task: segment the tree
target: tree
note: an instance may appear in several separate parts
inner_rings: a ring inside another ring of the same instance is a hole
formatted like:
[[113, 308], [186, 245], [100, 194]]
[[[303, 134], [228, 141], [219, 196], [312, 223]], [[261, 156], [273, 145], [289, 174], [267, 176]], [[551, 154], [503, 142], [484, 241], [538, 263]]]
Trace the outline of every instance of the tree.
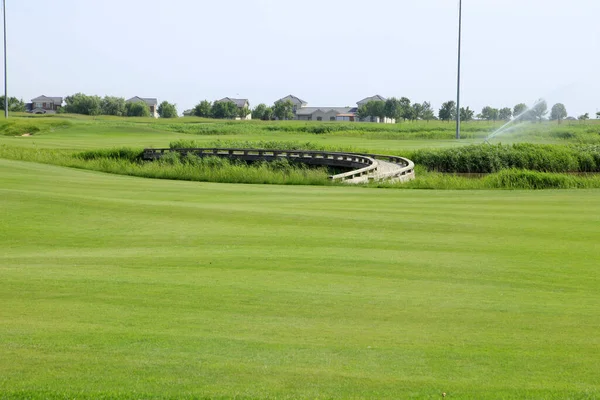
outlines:
[[101, 102], [101, 114], [105, 115], [124, 116], [126, 115], [126, 103], [124, 98], [105, 96]]
[[535, 121], [536, 119], [541, 123], [548, 112], [548, 108], [546, 100], [540, 99], [536, 104], [531, 110], [531, 115]]
[[436, 118], [434, 111], [429, 102], [424, 102], [422, 105], [423, 108], [422, 113], [422, 119], [426, 120], [428, 122], [433, 119], [437, 119]]
[[291, 120], [295, 118], [294, 111], [294, 104], [289, 99], [285, 101], [280, 101], [276, 102], [273, 108], [273, 114], [277, 119], [282, 120]]
[[444, 103], [443, 104], [439, 111], [439, 119], [445, 121], [449, 121], [455, 118], [456, 116], [456, 103], [453, 101], [449, 101]]
[[411, 100], [405, 97], [402, 97], [398, 102], [399, 111], [398, 113], [398, 117], [404, 119], [404, 120], [409, 119], [409, 121], [413, 117], [412, 113]]
[[203, 100], [193, 108], [193, 115], [199, 117], [205, 118], [209, 118], [212, 117], [212, 103], [206, 100]]
[[467, 108], [461, 107], [460, 111], [461, 119], [462, 121], [467, 122], [472, 120], [474, 116], [474, 111], [472, 110], [468, 107]]
[[140, 102], [126, 103], [126, 115], [129, 117], [150, 117], [151, 115], [149, 106], [145, 102], [139, 101]]
[[385, 117], [392, 119], [397, 119], [399, 114], [400, 107], [400, 103], [398, 99], [391, 97], [393, 98], [390, 98], [385, 101], [384, 110]]
[[166, 101], [163, 101], [159, 106], [157, 110], [160, 117], [163, 118], [177, 118], [178, 116], [177, 110], [175, 104], [172, 104]]
[[512, 110], [510, 107], [506, 107], [499, 110], [499, 119], [507, 121], [511, 119], [513, 114]]
[[520, 103], [516, 105], [513, 111], [513, 116], [514, 114], [515, 118], [524, 113], [530, 107], [527, 107], [527, 104], [521, 103]]
[[488, 106], [487, 106], [483, 108], [481, 112], [478, 116], [480, 119], [484, 119], [488, 121], [496, 121], [499, 117], [499, 110], [495, 108]]
[[596, 114], [596, 118], [599, 119], [600, 119], [600, 112], [597, 112]]
[[584, 123], [589, 119], [590, 119], [589, 114], [590, 113], [586, 113], [582, 115], [577, 118]]
[[239, 112], [237, 106], [234, 102], [228, 101], [223, 102], [216, 102], [212, 104], [211, 114], [213, 118], [222, 119], [233, 119], [237, 117]]
[[376, 117], [383, 121], [386, 117], [386, 102], [382, 101], [369, 101], [369, 102], [359, 107], [357, 114], [358, 118], [362, 121], [367, 120], [374, 122]]
[[[14, 97], [9, 97], [8, 100], [8, 111], [13, 112], [25, 112], [26, 107], [24, 102]], [[1, 96], [0, 97], [0, 109], [3, 110], [5, 109], [5, 96], [3, 95]]]
[[513, 111], [513, 114], [516, 120], [526, 120], [528, 117], [529, 106], [528, 108], [527, 105], [523, 103], [518, 103], [515, 107]]
[[243, 108], [238, 108], [238, 116], [241, 120], [245, 120], [251, 113], [250, 109], [247, 107], [241, 107]]
[[412, 106], [412, 114], [413, 120], [416, 120], [423, 119], [424, 107], [422, 104], [418, 103], [414, 103]]
[[364, 104], [360, 106], [359, 105], [357, 112], [357, 116], [360, 121], [363, 121], [370, 117], [371, 117], [370, 112], [368, 106], [368, 104]]
[[370, 108], [371, 114], [372, 116], [377, 117], [381, 120], [385, 119], [386, 115], [385, 114], [385, 102], [381, 101], [372, 101], [371, 100], [369, 110]]
[[97, 96], [89, 96], [82, 93], [78, 93], [71, 96], [66, 97], [65, 100], [66, 105], [64, 108], [66, 113], [89, 115], [99, 115], [102, 113], [101, 104], [101, 98]]
[[252, 119], [257, 120], [265, 120], [265, 113], [267, 112], [267, 108], [269, 108], [263, 103], [262, 103], [258, 105], [252, 110]]
[[563, 103], [557, 103], [553, 107], [552, 106], [550, 119], [553, 120], [557, 120], [560, 125], [561, 120], [567, 117], [569, 115], [568, 114], [565, 107]]
[[263, 117], [262, 119], [266, 121], [272, 120], [274, 119], [273, 108], [271, 107], [267, 107], [264, 112]]
[[[18, 112], [24, 112], [26, 108], [24, 103], [23, 100], [20, 100], [14, 97], [9, 97], [8, 100], [8, 109], [9, 111]], [[3, 110], [5, 109], [5, 96], [3, 95], [1, 96], [0, 97], [0, 109]]]

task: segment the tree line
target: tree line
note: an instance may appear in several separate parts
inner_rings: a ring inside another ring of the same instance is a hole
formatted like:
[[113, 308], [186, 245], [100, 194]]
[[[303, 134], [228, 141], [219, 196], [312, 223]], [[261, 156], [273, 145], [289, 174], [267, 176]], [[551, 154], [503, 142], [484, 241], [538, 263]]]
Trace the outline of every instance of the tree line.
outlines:
[[186, 115], [206, 118], [223, 119], [246, 118], [246, 116], [251, 114], [252, 119], [259, 120], [276, 120], [274, 119], [286, 120], [294, 118], [293, 103], [288, 100], [284, 102], [277, 102], [271, 107], [262, 103], [258, 105], [250, 111], [248, 108], [238, 108], [236, 104], [232, 102], [212, 102], [204, 100], [199, 103]]
[[183, 114], [205, 118], [224, 119], [233, 119], [237, 118], [244, 119], [252, 112], [247, 107], [239, 108], [234, 102], [230, 101], [221, 102], [215, 101], [214, 103], [207, 100], [203, 100], [194, 107], [189, 114]]
[[[150, 107], [143, 101], [127, 103], [123, 97], [105, 96], [104, 98], [94, 95], [86, 95], [82, 93], [78, 93], [65, 98], [65, 106], [61, 108], [59, 112], [88, 115], [94, 116], [99, 115], [105, 115], [135, 117], [152, 117]], [[175, 118], [178, 116], [176, 106], [164, 100], [157, 108], [157, 112], [161, 118]]]
[[[517, 104], [512, 108], [508, 107], [502, 108], [496, 108], [489, 106], [484, 107], [479, 114], [475, 115], [473, 110], [461, 107], [460, 112], [461, 121], [469, 122], [475, 118], [480, 120], [493, 121], [508, 121], [514, 118], [515, 120], [520, 121], [542, 122], [548, 114], [548, 103], [541, 98], [535, 105], [530, 108], [524, 103]], [[440, 120], [448, 121], [456, 119], [456, 104], [454, 101], [444, 102], [438, 114]], [[549, 119], [559, 123], [568, 116], [566, 108], [563, 103], [556, 103], [551, 109]], [[581, 122], [590, 119], [589, 112], [578, 117]], [[596, 115], [600, 120], [600, 111]]]
[[[11, 112], [24, 112], [26, 111], [26, 107], [24, 102], [14, 97], [9, 97], [8, 104], [8, 110]], [[4, 110], [5, 108], [5, 96], [3, 95], [1, 96], [0, 97], [0, 110]]]
[[[436, 114], [429, 102], [413, 103], [406, 96], [399, 99], [393, 97], [384, 101], [371, 101], [358, 108], [357, 115], [360, 120], [367, 120], [372, 117], [389, 118], [397, 121], [434, 120], [450, 121], [456, 119], [456, 103], [452, 101], [444, 102]], [[89, 115], [104, 115], [138, 117], [151, 117], [150, 107], [144, 102], [128, 103], [124, 98], [109, 96], [102, 97], [78, 93], [65, 98], [65, 105], [58, 112]], [[263, 120], [287, 120], [294, 119], [294, 105], [291, 101], [277, 102], [272, 106], [261, 103], [253, 109], [239, 108], [232, 102], [212, 102], [204, 100], [199, 103], [187, 114], [204, 118], [227, 119], [244, 118], [251, 113], [252, 119]], [[484, 107], [478, 115], [468, 107], [461, 107], [460, 111], [461, 121], [467, 122], [475, 119], [490, 121], [507, 121], [513, 118], [523, 121], [542, 122], [548, 114], [548, 106], [545, 100], [539, 100], [531, 109], [523, 102], [512, 107], [496, 108], [489, 106]], [[164, 100], [156, 109], [161, 118], [174, 118], [178, 116], [176, 105]], [[551, 108], [549, 119], [559, 123], [569, 115], [563, 103], [557, 103]], [[24, 112], [26, 108], [25, 102], [14, 97], [9, 97], [8, 106], [10, 112]], [[584, 121], [590, 119], [589, 112], [579, 116], [577, 120]], [[0, 110], [4, 109], [5, 97], [0, 95]], [[600, 120], [600, 112], [596, 112], [596, 118]]]

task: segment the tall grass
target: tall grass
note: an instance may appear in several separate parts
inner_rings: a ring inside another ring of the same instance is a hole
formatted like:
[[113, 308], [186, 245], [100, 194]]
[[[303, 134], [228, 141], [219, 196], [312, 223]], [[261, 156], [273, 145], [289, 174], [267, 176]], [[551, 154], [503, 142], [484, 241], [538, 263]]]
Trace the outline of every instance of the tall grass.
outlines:
[[532, 190], [555, 189], [585, 189], [600, 188], [600, 174], [583, 174], [579, 175], [559, 173], [550, 173], [516, 169], [509, 169], [477, 178], [467, 177], [454, 174], [448, 174], [426, 171], [421, 167], [416, 170], [416, 179], [407, 183], [387, 182], [370, 183], [369, 187], [407, 189], [464, 190], [493, 190], [497, 189], [510, 190]]
[[7, 136], [33, 135], [46, 132], [51, 132], [60, 129], [68, 128], [72, 126], [72, 122], [67, 120], [53, 119], [29, 119], [13, 118], [8, 120], [3, 120], [0, 124], [0, 134]]
[[208, 143], [200, 143], [192, 139], [186, 140], [178, 140], [170, 143], [170, 149], [195, 148], [227, 148], [250, 149], [277, 150], [296, 150], [319, 151], [354, 152], [361, 152], [361, 150], [346, 146], [329, 146], [310, 142], [288, 141], [268, 141], [260, 140], [256, 141], [236, 140], [216, 140]]
[[[283, 160], [270, 163], [265, 162], [251, 164], [215, 157], [200, 157], [190, 154], [183, 158], [177, 153], [169, 153], [159, 160], [154, 162], [142, 161], [142, 150], [128, 148], [81, 152], [65, 150], [25, 149], [2, 145], [0, 149], [0, 158], [35, 162], [146, 178], [233, 183], [296, 185], [342, 185], [342, 182], [330, 182], [326, 168], [310, 168]], [[428, 171], [424, 166], [418, 165], [416, 169], [416, 179], [406, 183], [380, 182], [368, 184], [367, 187], [409, 189], [466, 190], [507, 189], [526, 189], [530, 190], [555, 189], [600, 188], [600, 174], [571, 175], [562, 173], [551, 173], [517, 169], [507, 169], [481, 177], [475, 178], [452, 174]]]
[[425, 166], [428, 170], [449, 173], [492, 173], [507, 169], [525, 169], [543, 172], [600, 172], [600, 145], [541, 145], [537, 144], [489, 145], [483, 144], [452, 148], [431, 150], [427, 149], [415, 151], [407, 156], [416, 163]]
[[302, 165], [293, 164], [283, 160], [272, 163], [255, 163], [250, 165], [240, 162], [235, 162], [220, 158], [214, 157], [203, 158], [191, 155], [182, 158], [178, 153], [170, 153], [160, 160], [155, 162], [141, 160], [142, 151], [128, 148], [96, 151], [76, 152], [65, 150], [49, 150], [27, 149], [4, 146], [0, 146], [0, 158], [36, 162], [117, 174], [162, 179], [231, 183], [271, 184], [290, 185], [328, 185], [333, 183], [329, 180], [329, 174], [325, 168], [309, 168]]

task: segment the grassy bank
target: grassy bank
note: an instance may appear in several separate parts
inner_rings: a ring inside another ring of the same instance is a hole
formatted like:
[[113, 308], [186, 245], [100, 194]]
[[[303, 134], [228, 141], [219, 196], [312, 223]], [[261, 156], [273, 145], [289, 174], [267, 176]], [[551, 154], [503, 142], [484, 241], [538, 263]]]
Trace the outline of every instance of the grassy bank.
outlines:
[[[227, 183], [237, 183], [299, 185], [344, 185], [340, 182], [332, 182], [328, 179], [330, 171], [324, 168], [310, 168], [286, 162], [247, 164], [213, 157], [203, 158], [192, 156], [182, 158], [175, 152], [160, 161], [153, 162], [141, 160], [142, 151], [128, 148], [80, 152], [68, 150], [28, 149], [0, 146], [0, 158], [23, 161], [35, 162], [110, 173], [148, 178]], [[417, 166], [416, 173], [417, 179], [406, 183], [373, 183], [365, 186], [380, 188], [411, 189], [470, 190], [505, 189], [567, 189], [600, 188], [600, 174], [578, 175], [541, 172], [517, 169], [507, 169], [483, 177], [475, 178], [429, 171], [422, 166]], [[273, 148], [279, 148], [280, 143], [272, 142]], [[298, 143], [298, 148], [303, 149], [309, 147]], [[269, 148], [269, 143], [263, 143], [262, 148]], [[188, 142], [176, 142], [177, 147]]]
[[0, 159], [0, 191], [3, 214], [0, 231], [0, 399], [174, 399], [178, 398], [299, 399], [438, 399], [444, 391], [453, 399], [594, 399], [600, 396], [598, 329], [600, 296], [597, 274], [600, 208], [599, 191], [415, 191], [369, 190], [352, 187], [316, 187], [216, 184], [144, 179]]
[[[480, 143], [504, 123], [478, 121], [468, 122], [463, 125], [463, 141], [454, 140], [454, 124], [437, 121], [404, 122], [392, 125], [388, 124], [285, 121], [236, 121], [208, 120], [196, 118], [181, 118], [172, 120], [112, 117], [91, 117], [72, 115], [11, 117], [12, 127], [0, 128], [0, 143], [35, 142], [37, 146], [76, 148], [101, 148], [127, 146], [164, 146], [177, 139], [192, 139], [205, 142], [221, 139], [245, 141], [269, 140], [309, 141], [324, 145], [354, 147], [371, 150], [375, 152], [403, 151], [407, 149], [434, 147], [454, 147], [470, 143]], [[529, 123], [514, 124], [514, 128], [496, 138], [495, 142], [575, 143], [600, 144], [600, 123], [591, 121], [586, 124], [554, 123], [533, 124]], [[34, 138], [19, 138], [23, 134], [32, 134]]]
[[78, 152], [64, 150], [26, 149], [0, 146], [0, 158], [36, 162], [123, 175], [129, 175], [147, 178], [230, 183], [320, 185], [327, 185], [331, 184], [327, 170], [323, 168], [309, 168], [286, 162], [246, 164], [233, 162], [215, 157], [203, 158], [192, 156], [181, 158], [178, 154], [174, 153], [157, 162], [142, 161], [141, 157], [142, 151], [127, 148], [119, 149]]

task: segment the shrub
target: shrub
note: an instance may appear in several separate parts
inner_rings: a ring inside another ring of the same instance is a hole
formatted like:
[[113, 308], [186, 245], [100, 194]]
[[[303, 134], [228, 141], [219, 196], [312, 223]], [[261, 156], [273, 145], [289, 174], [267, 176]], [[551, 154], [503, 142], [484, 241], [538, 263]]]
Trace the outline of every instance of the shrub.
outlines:
[[126, 103], [126, 115], [129, 117], [150, 117], [151, 115], [150, 109], [148, 105], [144, 102], [140, 101], [141, 102]]
[[177, 118], [178, 116], [177, 110], [175, 104], [172, 104], [166, 101], [163, 101], [159, 106], [157, 110], [158, 113], [161, 118]]

